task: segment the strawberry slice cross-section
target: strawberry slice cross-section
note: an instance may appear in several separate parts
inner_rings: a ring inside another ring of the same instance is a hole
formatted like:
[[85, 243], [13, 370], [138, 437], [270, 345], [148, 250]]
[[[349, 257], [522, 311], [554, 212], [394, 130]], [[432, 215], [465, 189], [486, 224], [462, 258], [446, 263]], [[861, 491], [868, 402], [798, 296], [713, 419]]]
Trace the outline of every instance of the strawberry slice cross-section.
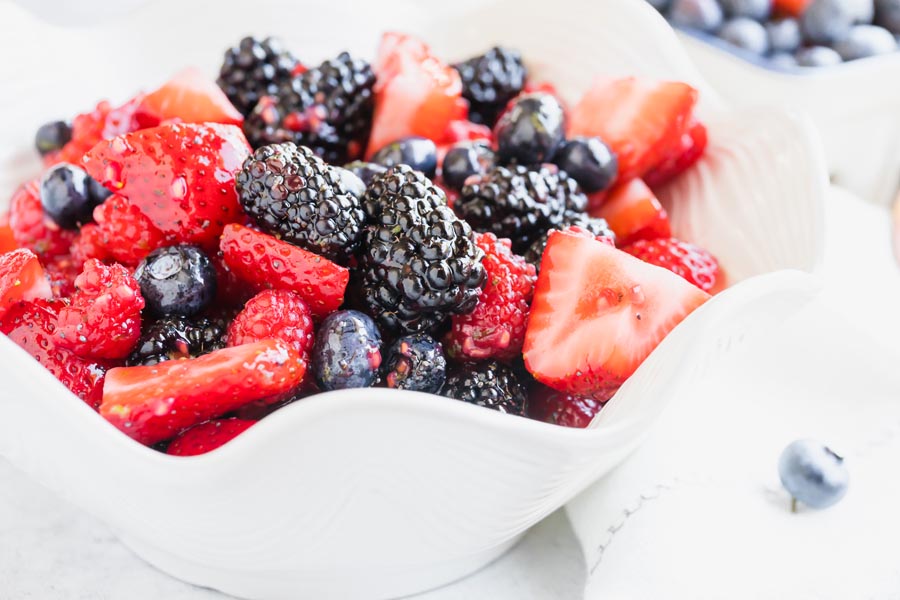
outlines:
[[28, 249], [19, 249], [0, 255], [0, 319], [14, 305], [19, 302], [40, 299], [49, 299], [52, 295], [51, 287], [37, 256]]

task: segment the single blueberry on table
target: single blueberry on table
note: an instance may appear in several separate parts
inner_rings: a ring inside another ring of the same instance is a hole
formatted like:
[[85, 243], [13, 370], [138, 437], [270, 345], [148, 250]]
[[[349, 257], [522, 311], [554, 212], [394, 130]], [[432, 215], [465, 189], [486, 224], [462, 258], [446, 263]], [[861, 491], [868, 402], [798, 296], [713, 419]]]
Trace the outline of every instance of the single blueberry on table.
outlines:
[[802, 43], [802, 36], [799, 23], [795, 18], [785, 18], [768, 22], [765, 26], [768, 35], [769, 47], [773, 53], [782, 52], [787, 53], [791, 53], [797, 50]]
[[426, 177], [434, 178], [437, 165], [437, 151], [435, 143], [430, 139], [418, 136], [409, 136], [395, 141], [378, 150], [371, 158], [372, 162], [388, 168], [401, 164], [407, 165], [414, 169], [423, 173]]
[[60, 163], [50, 168], [42, 177], [40, 189], [41, 201], [45, 214], [59, 226], [66, 229], [75, 229], [80, 225], [91, 221], [93, 210], [97, 203], [92, 196], [89, 184], [91, 180], [85, 171], [73, 165], [66, 163]]
[[772, 0], [719, 0], [722, 7], [726, 15], [730, 17], [744, 17], [752, 19], [756, 21], [764, 21], [769, 17], [772, 7]]
[[783, 486], [793, 497], [792, 510], [796, 510], [796, 500], [814, 509], [828, 508], [842, 499], [847, 490], [849, 482], [849, 474], [843, 458], [821, 443], [810, 440], [797, 440], [788, 445], [781, 454], [778, 465], [779, 475]]
[[502, 115], [495, 126], [494, 133], [498, 149], [498, 155], [501, 161], [528, 165], [550, 161], [564, 140], [565, 119], [563, 109], [558, 100], [551, 94], [538, 92], [520, 95]]
[[577, 182], [584, 192], [593, 193], [608, 188], [614, 181], [618, 173], [618, 162], [616, 154], [598, 137], [577, 137], [567, 141], [557, 154], [555, 161], [558, 166]]
[[496, 157], [486, 142], [478, 141], [464, 141], [456, 144], [450, 148], [443, 159], [441, 175], [445, 184], [454, 190], [461, 190], [467, 178], [473, 175], [482, 175], [491, 170], [496, 164]]
[[841, 56], [834, 50], [825, 46], [814, 46], [799, 50], [795, 55], [796, 61], [798, 66], [807, 67], [828, 67], [837, 65], [843, 62]]
[[745, 17], [737, 17], [725, 23], [718, 33], [719, 37], [733, 45], [760, 56], [768, 53], [768, 34], [763, 25], [756, 21]]
[[669, 18], [672, 23], [677, 26], [711, 33], [715, 31], [721, 26], [724, 19], [724, 14], [720, 5], [717, 0], [673, 0], [669, 13]]
[[209, 305], [216, 293], [216, 272], [208, 256], [199, 248], [187, 245], [176, 245], [157, 249], [152, 252], [138, 265], [134, 275], [139, 284], [148, 310], [157, 315], [176, 315], [189, 316], [197, 314]]
[[857, 25], [851, 29], [846, 38], [835, 44], [834, 48], [841, 56], [844, 61], [849, 61], [897, 51], [897, 43], [894, 37], [888, 30], [878, 26], [870, 25]]
[[378, 383], [381, 364], [381, 336], [373, 320], [366, 314], [353, 310], [342, 310], [331, 314], [322, 321], [317, 332], [312, 354], [313, 373], [320, 388], [325, 391], [341, 389], [369, 387]]
[[65, 144], [69, 142], [71, 138], [72, 132], [71, 126], [65, 121], [53, 121], [42, 125], [37, 131], [35, 135], [35, 145], [39, 153], [43, 156], [51, 152], [61, 150]]

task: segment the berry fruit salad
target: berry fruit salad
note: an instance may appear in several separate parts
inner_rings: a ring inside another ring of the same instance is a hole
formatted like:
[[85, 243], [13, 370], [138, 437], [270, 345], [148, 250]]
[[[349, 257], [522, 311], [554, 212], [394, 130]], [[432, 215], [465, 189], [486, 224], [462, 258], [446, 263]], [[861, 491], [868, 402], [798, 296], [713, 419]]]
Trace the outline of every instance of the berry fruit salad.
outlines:
[[693, 113], [699, 93], [686, 83], [630, 78], [596, 78], [580, 99], [562, 99], [550, 83], [533, 79], [517, 50], [497, 47], [457, 64], [447, 64], [414, 36], [387, 33], [372, 63], [345, 52], [316, 66], [299, 61], [275, 39], [246, 38], [227, 51], [217, 81], [186, 68], [157, 89], [116, 105], [102, 100], [90, 111], [39, 127], [35, 139], [45, 167], [40, 178], [22, 183], [0, 217], [0, 331], [57, 377], [74, 395], [135, 441], [174, 455], [201, 454], [220, 446], [287, 404], [326, 391], [376, 386], [436, 394], [507, 414], [583, 428], [672, 329], [725, 285], [715, 256], [685, 240], [676, 239], [655, 190], [693, 166], [707, 147], [707, 130]]

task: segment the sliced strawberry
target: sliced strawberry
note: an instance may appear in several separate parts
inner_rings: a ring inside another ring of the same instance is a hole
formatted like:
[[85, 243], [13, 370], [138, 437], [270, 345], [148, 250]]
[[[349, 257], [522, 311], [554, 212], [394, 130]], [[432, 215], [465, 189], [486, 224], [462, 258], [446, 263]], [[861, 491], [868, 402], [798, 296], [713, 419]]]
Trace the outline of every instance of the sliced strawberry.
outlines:
[[266, 340], [250, 344], [222, 349], [191, 359], [173, 360], [150, 366], [120, 367], [109, 370], [104, 387], [100, 414], [133, 439], [148, 445], [172, 438], [184, 429], [265, 398], [280, 398], [298, 386], [304, 378], [306, 365], [288, 344], [279, 340]]
[[611, 147], [618, 157], [619, 181], [626, 181], [634, 177], [640, 177], [665, 159], [673, 148], [679, 148], [682, 135], [688, 126], [698, 95], [697, 91], [687, 84], [678, 82], [661, 82], [631, 78], [618, 79], [598, 78], [569, 115], [569, 136], [598, 136]]
[[145, 127], [158, 125], [158, 121], [141, 123], [137, 117], [137, 109], [143, 99], [143, 94], [139, 94], [120, 107], [114, 107], [107, 101], [100, 102], [93, 111], [77, 115], [72, 122], [72, 136], [69, 142], [58, 152], [44, 157], [44, 164], [49, 166], [58, 162], [67, 162], [78, 165], [82, 163], [83, 156], [97, 144], [102, 141]]
[[20, 247], [15, 240], [12, 229], [9, 224], [9, 212], [5, 212], [0, 214], [0, 253], [7, 253]]
[[719, 278], [719, 267], [718, 262], [714, 256], [704, 249], [690, 243], [681, 241], [674, 238], [660, 238], [653, 240], [639, 240], [630, 245], [623, 248], [624, 251], [648, 263], [670, 270], [706, 292], [712, 292], [717, 286]]
[[633, 179], [625, 183], [619, 184], [608, 193], [600, 207], [589, 211], [592, 216], [604, 218], [615, 234], [619, 246], [625, 246], [639, 239], [652, 239], [671, 236], [671, 229], [667, 213], [651, 189], [641, 179]]
[[214, 81], [210, 80], [196, 68], [189, 67], [180, 71], [161, 87], [144, 97], [138, 109], [138, 119], [145, 122], [149, 118], [161, 122], [171, 119], [177, 119], [186, 123], [198, 123], [209, 122], [242, 126], [244, 118]]
[[18, 246], [30, 249], [42, 258], [47, 259], [62, 255], [67, 254], [76, 235], [74, 231], [62, 229], [45, 215], [41, 202], [40, 196], [39, 181], [33, 180], [19, 187], [10, 199], [9, 224], [13, 238]]
[[535, 386], [537, 389], [531, 391], [528, 398], [527, 411], [529, 417], [540, 421], [568, 427], [583, 428], [587, 427], [593, 418], [605, 404], [606, 400], [599, 400], [594, 398], [569, 394], [543, 386]]
[[552, 231], [542, 260], [527, 330], [523, 352], [526, 366], [538, 381], [558, 390], [604, 400], [631, 375], [667, 334], [690, 313], [708, 299], [709, 295], [671, 272], [643, 262], [615, 248], [577, 233]]
[[428, 46], [416, 38], [398, 33], [386, 33], [382, 38], [375, 67], [377, 78], [375, 89], [375, 109], [367, 156], [386, 145], [405, 136], [418, 135], [440, 142], [452, 120], [465, 119], [467, 112], [467, 104], [462, 98], [462, 85], [458, 72], [433, 56]]
[[14, 305], [22, 301], [29, 301], [41, 298], [48, 299], [52, 296], [51, 287], [38, 258], [34, 253], [26, 249], [18, 249], [13, 251], [0, 255], [0, 319]]
[[68, 388], [74, 394], [91, 406], [96, 409], [100, 404], [104, 377], [108, 364], [79, 358], [70, 352], [57, 346], [55, 342], [55, 331], [58, 312], [65, 304], [59, 301], [36, 300], [15, 305], [0, 320], [0, 331], [25, 350]]
[[269, 289], [282, 289], [296, 292], [309, 306], [314, 317], [321, 318], [336, 310], [343, 302], [344, 295], [349, 279], [349, 271], [325, 258], [268, 235], [237, 224], [230, 224], [224, 229], [220, 246], [225, 263], [236, 276], [257, 290]]
[[707, 131], [704, 125], [697, 121], [693, 121], [681, 136], [679, 145], [671, 151], [670, 155], [645, 174], [644, 179], [647, 184], [653, 187], [662, 185], [684, 172], [701, 158], [706, 148], [708, 141]]
[[235, 188], [235, 177], [251, 150], [241, 130], [233, 125], [173, 123], [124, 135], [99, 144], [88, 153], [84, 162], [87, 172], [95, 179], [124, 197], [154, 224], [165, 235], [168, 243], [194, 243], [209, 249], [214, 248], [224, 225], [237, 220], [242, 213]]
[[193, 456], [207, 453], [223, 445], [233, 439], [256, 423], [256, 421], [233, 418], [209, 421], [195, 426], [183, 432], [168, 445], [167, 454], [178, 456]]

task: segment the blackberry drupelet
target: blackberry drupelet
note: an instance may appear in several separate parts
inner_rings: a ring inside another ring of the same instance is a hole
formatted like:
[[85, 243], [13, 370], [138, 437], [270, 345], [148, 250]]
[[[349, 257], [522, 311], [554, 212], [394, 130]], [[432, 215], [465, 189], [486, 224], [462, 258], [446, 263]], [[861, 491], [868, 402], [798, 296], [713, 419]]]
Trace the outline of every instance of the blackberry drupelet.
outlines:
[[369, 223], [366, 227], [358, 275], [364, 303], [369, 313], [378, 320], [388, 335], [409, 332], [433, 333], [453, 314], [464, 314], [474, 309], [485, 277], [482, 261], [483, 253], [477, 246], [470, 226], [456, 217], [451, 209], [447, 207], [445, 195], [425, 176], [405, 165], [397, 165], [375, 179], [367, 190], [363, 203]]
[[224, 317], [191, 319], [183, 316], [171, 316], [162, 318], [147, 325], [134, 350], [127, 360], [128, 366], [145, 365], [153, 365], [169, 360], [194, 357], [214, 351], [225, 347], [225, 334], [229, 320]]
[[441, 389], [446, 377], [446, 362], [441, 343], [426, 334], [412, 334], [398, 339], [388, 351], [384, 367], [385, 374], [384, 379], [387, 387], [391, 388], [436, 393]]
[[580, 212], [586, 208], [587, 198], [579, 189], [576, 183], [563, 172], [549, 165], [532, 170], [522, 166], [497, 167], [482, 177], [472, 180], [463, 187], [461, 194], [454, 207], [458, 215], [465, 220], [477, 231], [494, 233], [498, 237], [510, 238], [515, 252], [524, 252], [532, 243], [550, 228], [559, 228], [564, 221], [566, 212]]
[[217, 83], [237, 109], [245, 116], [250, 114], [262, 96], [277, 94], [280, 86], [290, 81], [297, 61], [290, 53], [282, 49], [280, 42], [274, 38], [267, 38], [261, 41], [251, 37], [244, 37], [237, 46], [226, 51]]
[[[615, 233], [610, 229], [606, 220], [598, 217], [592, 217], [584, 213], [580, 213], [568, 212], [560, 228], [565, 229], [571, 227], [579, 227], [591, 233], [596, 237], [606, 237], [615, 242]], [[545, 232], [532, 243], [524, 253], [523, 256], [527, 262], [533, 264], [538, 272], [540, 271], [540, 265], [542, 256], [548, 242], [549, 231]]]
[[247, 214], [265, 231], [286, 241], [340, 263], [345, 263], [354, 252], [361, 236], [364, 218], [358, 193], [338, 168], [327, 165], [309, 149], [287, 142], [260, 147], [248, 158], [236, 178], [236, 186], [241, 204]]
[[441, 392], [444, 396], [467, 402], [509, 414], [522, 415], [525, 411], [527, 392], [510, 367], [495, 361], [489, 361], [464, 365], [447, 377]]
[[460, 74], [463, 87], [463, 96], [470, 104], [469, 118], [473, 122], [492, 126], [506, 106], [507, 102], [521, 92], [524, 86], [527, 73], [522, 61], [521, 54], [517, 51], [500, 47], [494, 47], [481, 56], [475, 57], [453, 66]]
[[282, 85], [276, 96], [259, 103], [249, 116], [244, 126], [248, 139], [254, 147], [289, 141], [309, 147], [329, 164], [340, 164], [360, 157], [366, 145], [371, 127], [374, 104], [372, 89], [375, 82], [375, 74], [369, 64], [344, 52], [334, 59], [329, 60]]

